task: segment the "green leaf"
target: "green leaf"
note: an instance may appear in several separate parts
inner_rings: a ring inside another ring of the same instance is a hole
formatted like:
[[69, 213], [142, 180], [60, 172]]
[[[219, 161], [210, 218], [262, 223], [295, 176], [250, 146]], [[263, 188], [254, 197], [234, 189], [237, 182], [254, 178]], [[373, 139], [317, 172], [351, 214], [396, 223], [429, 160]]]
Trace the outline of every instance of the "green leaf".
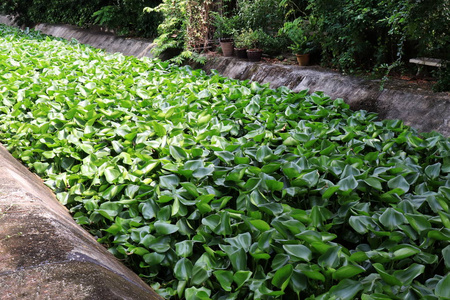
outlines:
[[198, 264], [194, 265], [192, 272], [191, 284], [194, 285], [200, 285], [202, 284], [210, 277], [206, 269], [206, 266], [202, 265], [196, 265]]
[[336, 193], [340, 188], [338, 185], [335, 185], [330, 187], [322, 194], [322, 198], [324, 199], [328, 199]]
[[378, 190], [382, 190], [382, 188], [381, 181], [379, 179], [372, 177], [371, 177], [364, 180], [363, 181], [370, 186]]
[[299, 271], [294, 269], [289, 282], [289, 285], [294, 292], [298, 295], [299, 295], [299, 293], [307, 288], [308, 284], [307, 280], [308, 280], [306, 276]]
[[318, 258], [318, 263], [321, 267], [326, 268], [335, 268], [339, 266], [340, 262], [340, 257], [339, 253], [341, 249], [341, 247], [330, 247], [325, 253]]
[[278, 253], [274, 258], [272, 262], [271, 268], [274, 270], [276, 270], [280, 268], [286, 264], [290, 260], [290, 256], [283, 253]]
[[265, 183], [270, 191], [279, 191], [283, 190], [284, 186], [285, 185], [281, 182], [274, 180], [266, 180]]
[[149, 220], [155, 218], [158, 211], [158, 207], [157, 206], [154, 202], [150, 200], [150, 201], [142, 203], [139, 206], [139, 208], [144, 218]]
[[349, 225], [356, 231], [360, 234], [364, 234], [368, 232], [368, 231], [372, 229], [372, 230], [376, 228], [376, 225], [372, 218], [367, 216], [351, 216], [349, 219]]
[[231, 286], [233, 282], [233, 272], [225, 270], [220, 270], [212, 272], [217, 279], [221, 286], [225, 291], [229, 292], [232, 290], [231, 287]]
[[440, 163], [435, 163], [437, 164], [429, 165], [425, 168], [425, 173], [429, 178], [434, 179], [438, 178], [440, 173], [442, 164]]
[[212, 167], [202, 167], [197, 169], [193, 172], [193, 176], [198, 179], [204, 178], [204, 177], [212, 175], [214, 171], [214, 167], [210, 166]]
[[258, 230], [262, 232], [267, 231], [271, 229], [270, 225], [266, 222], [262, 220], [250, 220], [250, 223], [258, 229]]
[[413, 264], [404, 270], [395, 271], [393, 275], [404, 285], [406, 286], [410, 285], [415, 278], [420, 275], [424, 273], [425, 269], [425, 266], [417, 264]]
[[175, 264], [174, 269], [174, 274], [177, 279], [183, 281], [187, 281], [191, 278], [192, 274], [193, 265], [191, 261], [186, 258], [182, 258]]
[[179, 228], [175, 225], [166, 223], [161, 221], [156, 221], [154, 224], [155, 229], [157, 233], [163, 235], [168, 235], [177, 232]]
[[344, 279], [336, 285], [330, 288], [330, 290], [329, 295], [337, 298], [338, 299], [347, 300], [354, 299], [354, 298], [359, 291], [363, 289], [363, 285], [359, 282], [348, 279]]
[[247, 269], [247, 257], [246, 253], [243, 249], [239, 249], [229, 255], [229, 258], [233, 267], [233, 270], [236, 271], [243, 270]]
[[181, 257], [188, 257], [192, 255], [193, 251], [193, 246], [195, 242], [196, 241], [188, 240], [184, 240], [186, 241], [182, 241], [175, 244], [176, 252], [177, 255]]
[[303, 245], [283, 245], [283, 247], [287, 254], [291, 256], [291, 259], [295, 260], [299, 260], [309, 262], [312, 258], [312, 253], [310, 249]]
[[358, 183], [352, 174], [349, 176], [344, 178], [337, 183], [337, 186], [338, 184], [340, 190], [344, 191], [353, 190], [358, 186]]
[[187, 190], [189, 194], [190, 194], [195, 197], [199, 197], [199, 193], [197, 188], [193, 183], [189, 182], [185, 182], [181, 183], [181, 186]]
[[404, 192], [402, 193], [406, 193], [409, 191], [410, 185], [403, 176], [399, 175], [394, 178], [388, 181], [388, 184], [389, 188], [394, 189], [399, 189]]
[[380, 263], [374, 263], [373, 266], [380, 275], [381, 277], [387, 284], [392, 285], [402, 286], [403, 285], [401, 281], [395, 277], [387, 273], [384, 268]]
[[164, 260], [165, 256], [164, 254], [156, 253], [158, 252], [154, 252], [152, 253], [148, 253], [143, 256], [144, 261], [150, 266], [156, 266], [158, 265]]
[[47, 163], [35, 162], [33, 165], [33, 166], [37, 173], [41, 174], [45, 174], [45, 172], [50, 165]]
[[407, 221], [403, 214], [399, 212], [392, 208], [387, 208], [379, 218], [380, 223], [391, 231], [397, 228], [399, 225], [403, 224]]
[[443, 299], [450, 299], [450, 274], [448, 274], [438, 282], [435, 289], [435, 295]]
[[239, 248], [245, 251], [246, 252], [248, 252], [251, 244], [252, 240], [251, 236], [249, 232], [244, 232], [246, 233], [243, 233], [231, 238], [225, 238], [224, 241], [228, 243], [232, 246], [236, 248]]
[[293, 272], [293, 266], [290, 264], [283, 267], [282, 267], [276, 271], [274, 275], [272, 280], [272, 284], [283, 291], [284, 291], [287, 286], [288, 286], [291, 276]]
[[340, 280], [338, 281], [345, 279], [350, 278], [359, 274], [363, 272], [365, 272], [365, 270], [363, 267], [355, 265], [348, 265], [340, 268], [335, 271], [332, 276], [334, 280]]
[[107, 168], [104, 172], [105, 177], [108, 182], [112, 184], [113, 183], [117, 182], [117, 179], [122, 175], [120, 171], [111, 167], [112, 168]]
[[171, 189], [169, 190], [176, 188], [178, 185], [180, 181], [178, 177], [177, 176], [172, 174], [173, 175], [170, 175], [160, 176], [160, 185], [162, 188]]
[[191, 287], [186, 289], [185, 294], [186, 300], [211, 300], [210, 296], [212, 291], [204, 287], [199, 288], [193, 287]]
[[187, 153], [180, 147], [176, 146], [169, 146], [170, 153], [173, 158], [178, 161], [182, 161], [187, 159], [188, 157]]
[[150, 124], [152, 128], [155, 132], [157, 135], [161, 137], [166, 135], [166, 130], [163, 125], [162, 125], [155, 121], [151, 121]]
[[400, 260], [414, 255], [420, 252], [420, 249], [412, 247], [413, 246], [402, 246], [401, 248], [393, 252], [393, 260]]
[[449, 270], [450, 268], [450, 245], [447, 246], [442, 250], [442, 254], [444, 259], [445, 265]]
[[104, 217], [112, 221], [119, 213], [121, 210], [121, 205], [117, 204], [119, 203], [111, 202], [105, 202], [100, 205], [100, 207], [96, 211]]
[[252, 272], [250, 271], [237, 271], [233, 276], [233, 280], [237, 285], [237, 290], [241, 288], [251, 277], [252, 276]]

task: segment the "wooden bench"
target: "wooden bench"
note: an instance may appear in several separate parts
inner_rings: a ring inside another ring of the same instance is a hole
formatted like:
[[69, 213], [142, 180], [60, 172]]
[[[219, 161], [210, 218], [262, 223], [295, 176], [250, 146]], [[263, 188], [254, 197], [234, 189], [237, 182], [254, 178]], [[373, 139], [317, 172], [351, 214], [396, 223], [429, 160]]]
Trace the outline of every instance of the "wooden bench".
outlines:
[[411, 63], [435, 67], [442, 67], [443, 65], [443, 61], [440, 59], [428, 58], [423, 57], [419, 58], [413, 58], [408, 61]]

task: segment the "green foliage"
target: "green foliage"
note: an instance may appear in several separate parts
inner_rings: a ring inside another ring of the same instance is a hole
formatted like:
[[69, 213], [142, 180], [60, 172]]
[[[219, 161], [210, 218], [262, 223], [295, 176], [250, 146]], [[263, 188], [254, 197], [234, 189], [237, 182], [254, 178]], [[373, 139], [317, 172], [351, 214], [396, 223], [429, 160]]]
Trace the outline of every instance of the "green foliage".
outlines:
[[0, 30], [0, 139], [12, 153], [43, 178], [48, 186], [55, 190], [58, 199], [70, 209], [78, 223], [85, 226], [118, 257], [128, 264], [166, 298], [181, 299], [442, 299], [449, 297], [450, 185], [450, 141], [435, 133], [419, 135], [399, 120], [378, 121], [376, 115], [362, 111], [353, 112], [342, 99], [333, 100], [321, 93], [293, 92], [284, 87], [274, 90], [257, 83], [241, 82], [147, 58], [139, 59], [101, 52], [78, 44], [59, 41], [31, 32], [27, 35], [1, 25]]
[[[427, 0], [423, 1], [397, 0], [369, 1], [363, 0], [310, 0], [307, 15], [314, 28], [316, 41], [322, 50], [322, 60], [325, 65], [331, 66], [350, 73], [363, 70], [372, 70], [382, 67], [386, 69], [386, 76], [392, 70], [400, 67], [412, 57], [430, 57], [450, 60], [450, 52], [448, 51], [450, 26], [450, 9], [446, 0]], [[440, 82], [448, 82], [444, 74], [440, 72], [439, 77]]]
[[243, 29], [262, 30], [269, 33], [276, 33], [283, 23], [285, 14], [284, 9], [277, 0], [256, 0], [252, 1], [242, 0], [237, 0], [235, 13], [238, 18], [238, 24]]
[[279, 31], [287, 36], [291, 40], [292, 44], [288, 48], [295, 54], [303, 54], [311, 52], [313, 49], [313, 37], [310, 32], [306, 30], [307, 28], [307, 23], [302, 18], [298, 18], [291, 22], [285, 22], [283, 26]]
[[156, 47], [151, 50], [155, 56], [159, 56], [168, 49], [175, 49], [180, 50], [184, 49], [185, 45], [187, 22], [187, 12], [186, 8], [187, 4], [187, 0], [170, 1], [172, 0], [163, 0], [161, 4], [154, 8], [147, 7], [143, 10], [148, 13], [155, 11], [161, 13], [163, 16], [164, 21], [158, 26], [158, 30], [159, 36], [153, 41], [156, 43]]
[[237, 48], [241, 48], [252, 49], [258, 48], [259, 42], [259, 31], [254, 31], [251, 29], [246, 29], [241, 31], [238, 35], [236, 35], [234, 39], [234, 43]]
[[155, 11], [162, 13], [164, 20], [158, 27], [159, 36], [154, 41], [157, 45], [152, 49], [152, 53], [157, 57], [172, 51], [170, 61], [180, 64], [188, 60], [192, 60], [199, 63], [205, 63], [205, 58], [200, 57], [198, 48], [207, 46], [209, 35], [209, 12], [212, 2], [208, 0], [198, 2], [190, 0], [164, 0], [161, 4], [154, 8], [147, 7], [143, 10], [148, 13]]
[[229, 38], [233, 36], [238, 29], [238, 17], [235, 15], [231, 17], [229, 17], [222, 15], [217, 12], [213, 12], [212, 11], [211, 16], [213, 20], [212, 23], [215, 29], [214, 36], [216, 38]]
[[157, 0], [122, 0], [120, 1], [112, 1], [110, 5], [102, 6], [100, 9], [93, 13], [94, 24], [98, 24], [115, 30], [120, 35], [136, 35], [146, 37], [155, 37], [157, 34], [157, 26], [162, 20], [161, 15], [155, 12], [150, 14], [143, 12], [144, 7], [154, 7], [161, 2]]
[[117, 31], [117, 33], [127, 35], [137, 35], [145, 37], [154, 37], [156, 34], [156, 29], [161, 19], [160, 15], [155, 13], [151, 14], [145, 14], [142, 9], [147, 6], [153, 7], [160, 2], [157, 0], [121, 0], [117, 1], [107, 0], [37, 0], [30, 1], [18, 0], [4, 0], [0, 5], [0, 11], [14, 15], [20, 24], [30, 25], [38, 23], [59, 23], [72, 24], [85, 27], [94, 24], [98, 24]]

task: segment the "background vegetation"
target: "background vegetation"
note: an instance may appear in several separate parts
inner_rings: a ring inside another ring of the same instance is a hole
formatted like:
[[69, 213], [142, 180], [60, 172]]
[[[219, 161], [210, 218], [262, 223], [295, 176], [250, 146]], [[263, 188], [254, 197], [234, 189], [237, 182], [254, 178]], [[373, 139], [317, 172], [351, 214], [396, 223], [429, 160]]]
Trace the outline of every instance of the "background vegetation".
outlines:
[[18, 0], [3, 0], [0, 4], [0, 11], [15, 16], [19, 24], [29, 26], [39, 23], [47, 23], [56, 24], [60, 23], [77, 25], [82, 27], [86, 27], [94, 24], [104, 26], [115, 31], [117, 34], [147, 37], [155, 37], [157, 33], [157, 27], [162, 19], [160, 15], [156, 13], [147, 14], [143, 12], [144, 7], [151, 7], [155, 6], [160, 2], [157, 0], [32, 0], [28, 1]]
[[[176, 62], [180, 63], [185, 59], [199, 59], [197, 53], [211, 49], [214, 37], [237, 36], [243, 32], [256, 32], [259, 40], [258, 47], [263, 49], [265, 53], [275, 56], [283, 53], [289, 47], [289, 40], [282, 29], [285, 23], [300, 19], [296, 24], [302, 24], [301, 30], [308, 36], [314, 61], [328, 67], [335, 68], [347, 73], [371, 73], [379, 77], [387, 76], [390, 72], [415, 74], [420, 67], [408, 63], [409, 59], [415, 57], [429, 57], [450, 60], [450, 6], [447, 0], [425, 0], [421, 1], [401, 0], [257, 0], [201, 0], [83, 0], [79, 1], [45, 0], [5, 0], [0, 5], [0, 11], [15, 15], [20, 23], [27, 24], [43, 22], [76, 24], [82, 26], [98, 24], [114, 29], [117, 33], [150, 37], [159, 36], [156, 40], [158, 47], [154, 50], [156, 55], [171, 49]], [[444, 67], [432, 70], [434, 77], [438, 79], [435, 90], [450, 90], [450, 68]]]

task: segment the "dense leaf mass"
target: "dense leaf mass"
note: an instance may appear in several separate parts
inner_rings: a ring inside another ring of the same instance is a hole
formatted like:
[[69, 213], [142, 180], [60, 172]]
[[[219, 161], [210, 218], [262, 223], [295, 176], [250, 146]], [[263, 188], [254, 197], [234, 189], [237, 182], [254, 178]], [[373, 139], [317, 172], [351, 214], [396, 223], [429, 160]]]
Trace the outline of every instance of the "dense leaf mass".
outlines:
[[78, 223], [85, 226], [118, 257], [124, 260], [164, 297], [192, 299], [394, 299], [444, 299], [450, 296], [450, 235], [450, 141], [436, 133], [420, 135], [397, 120], [379, 121], [375, 114], [350, 110], [342, 99], [333, 100], [322, 94], [293, 93], [287, 88], [269, 89], [266, 85], [237, 81], [158, 61], [107, 54], [81, 45], [48, 38], [32, 32], [27, 34], [0, 26], [0, 138], [10, 151], [44, 179], [56, 193], [59, 200], [70, 209]]

